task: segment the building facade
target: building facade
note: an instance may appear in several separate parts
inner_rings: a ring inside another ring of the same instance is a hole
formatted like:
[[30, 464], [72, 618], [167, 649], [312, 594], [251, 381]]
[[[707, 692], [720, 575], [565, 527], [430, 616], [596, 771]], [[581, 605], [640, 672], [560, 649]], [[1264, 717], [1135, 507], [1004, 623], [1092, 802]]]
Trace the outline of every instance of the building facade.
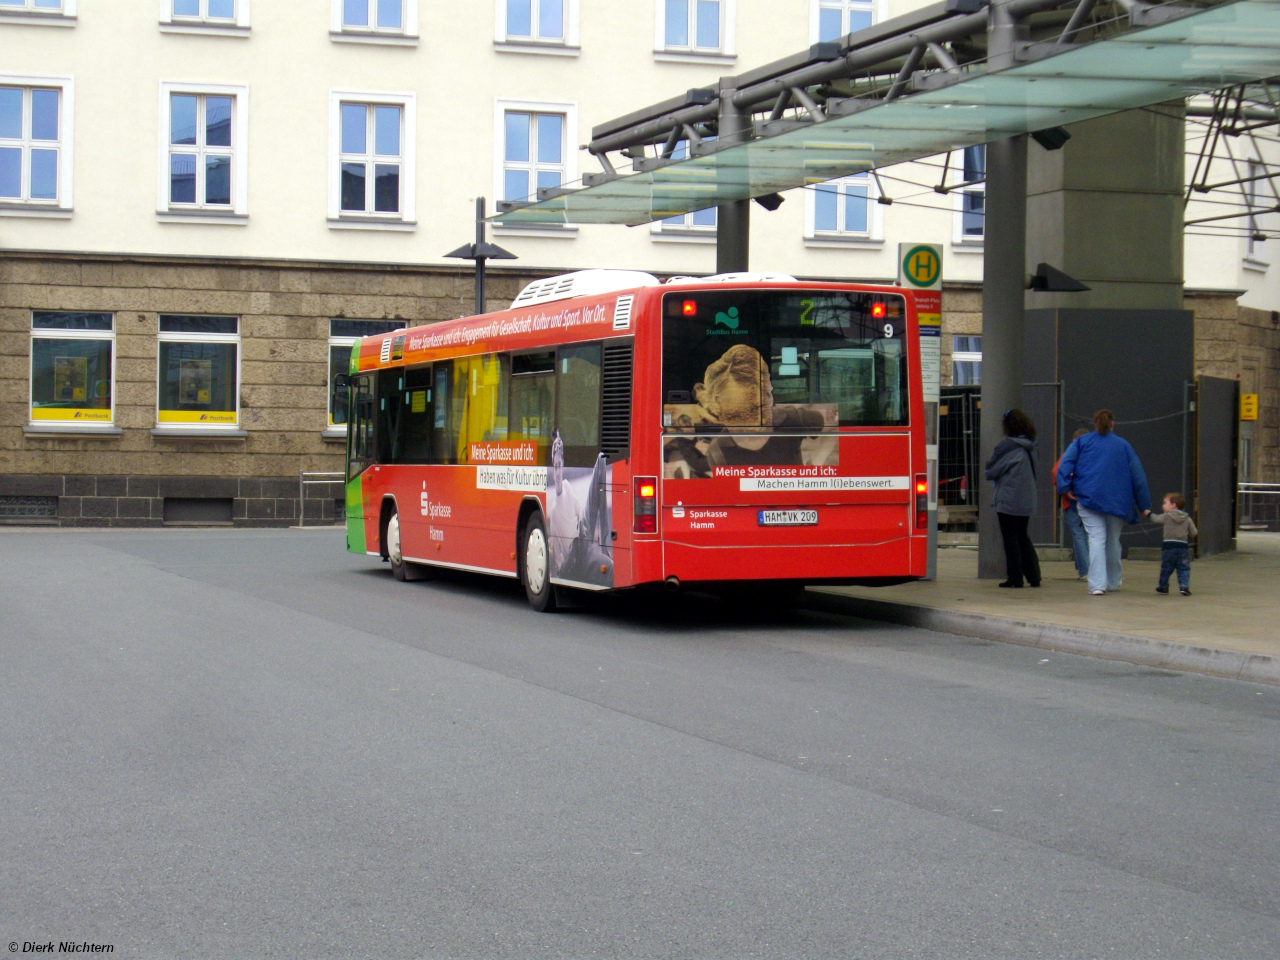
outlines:
[[[0, 518], [77, 524], [292, 523], [299, 517], [298, 474], [341, 469], [345, 419], [329, 386], [353, 337], [399, 325], [451, 318], [471, 312], [472, 274], [442, 254], [472, 237], [474, 198], [521, 199], [540, 187], [572, 183], [595, 167], [580, 147], [603, 120], [923, 5], [909, 0], [653, 0], [629, 4], [576, 0], [159, 0], [144, 4], [80, 0], [0, 0]], [[893, 280], [899, 240], [945, 244], [944, 371], [959, 380], [979, 378], [984, 152], [972, 149], [793, 192], [776, 212], [752, 211], [752, 267], [818, 279]], [[1253, 444], [1254, 479], [1280, 479], [1280, 382], [1272, 310], [1280, 307], [1280, 284], [1255, 235], [1208, 230], [1187, 233], [1186, 286], [1217, 312], [1205, 327], [1204, 362], [1218, 372], [1256, 373], [1263, 408]], [[529, 279], [582, 268], [617, 267], [670, 275], [714, 272], [715, 212], [705, 211], [645, 227], [494, 227], [493, 238], [520, 258], [492, 275], [488, 307], [502, 308]], [[305, 507], [316, 520], [332, 518], [337, 499], [321, 487]]]

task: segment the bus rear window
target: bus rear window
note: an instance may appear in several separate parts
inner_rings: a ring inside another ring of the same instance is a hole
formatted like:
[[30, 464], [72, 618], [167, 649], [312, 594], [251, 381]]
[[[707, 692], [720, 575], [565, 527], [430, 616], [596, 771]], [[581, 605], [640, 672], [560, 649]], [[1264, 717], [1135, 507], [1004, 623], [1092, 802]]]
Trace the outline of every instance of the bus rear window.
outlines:
[[844, 426], [906, 425], [908, 413], [905, 338], [905, 300], [898, 295], [855, 292], [699, 291], [665, 295], [663, 310], [663, 424], [666, 432], [708, 434], [731, 432], [816, 433]]

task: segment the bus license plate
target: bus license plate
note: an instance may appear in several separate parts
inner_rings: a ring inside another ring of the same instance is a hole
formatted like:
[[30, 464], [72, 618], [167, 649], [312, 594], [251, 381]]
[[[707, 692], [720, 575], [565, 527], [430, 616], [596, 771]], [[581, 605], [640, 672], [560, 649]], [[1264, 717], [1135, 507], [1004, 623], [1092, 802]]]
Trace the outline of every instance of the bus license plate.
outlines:
[[818, 525], [818, 511], [810, 509], [804, 510], [758, 510], [758, 526], [791, 526]]

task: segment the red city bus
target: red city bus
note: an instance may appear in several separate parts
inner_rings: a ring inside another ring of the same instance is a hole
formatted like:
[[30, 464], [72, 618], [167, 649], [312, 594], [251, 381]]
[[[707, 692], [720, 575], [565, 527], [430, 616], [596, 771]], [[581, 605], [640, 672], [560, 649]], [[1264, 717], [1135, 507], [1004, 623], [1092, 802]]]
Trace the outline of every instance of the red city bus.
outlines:
[[804, 584], [891, 584], [922, 577], [926, 570], [927, 488], [917, 317], [912, 292], [891, 286], [799, 282], [779, 275], [741, 274], [661, 282], [646, 273], [593, 270], [531, 283], [508, 310], [364, 338], [353, 347], [350, 370], [346, 508], [348, 550], [388, 560], [397, 579], [418, 579], [443, 566], [519, 578], [535, 610], [554, 609], [557, 589], [618, 590], [648, 584], [742, 586], [756, 595], [779, 595]]

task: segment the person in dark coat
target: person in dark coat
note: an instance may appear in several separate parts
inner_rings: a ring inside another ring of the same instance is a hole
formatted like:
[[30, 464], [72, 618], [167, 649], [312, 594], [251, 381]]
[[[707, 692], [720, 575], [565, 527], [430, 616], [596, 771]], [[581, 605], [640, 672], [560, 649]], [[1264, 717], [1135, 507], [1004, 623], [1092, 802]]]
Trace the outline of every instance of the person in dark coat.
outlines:
[[1012, 409], [1005, 413], [1001, 423], [1006, 437], [996, 447], [985, 468], [985, 477], [995, 483], [993, 503], [999, 522], [1006, 557], [1007, 579], [998, 586], [1007, 588], [1022, 588], [1025, 582], [1032, 587], [1040, 587], [1041, 573], [1035, 549], [1028, 535], [1028, 525], [1036, 505], [1036, 429], [1030, 418], [1022, 410]]

